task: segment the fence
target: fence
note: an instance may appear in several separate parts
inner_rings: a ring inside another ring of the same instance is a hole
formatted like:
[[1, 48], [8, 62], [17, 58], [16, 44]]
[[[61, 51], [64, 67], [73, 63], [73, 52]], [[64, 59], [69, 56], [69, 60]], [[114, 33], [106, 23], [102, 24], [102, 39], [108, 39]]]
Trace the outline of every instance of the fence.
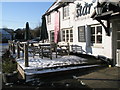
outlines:
[[16, 54], [16, 58], [20, 58], [20, 51], [22, 51], [24, 55], [23, 56], [23, 57], [25, 61], [25, 67], [28, 67], [29, 66], [28, 61], [28, 44], [29, 46], [28, 42], [23, 43], [23, 44], [18, 41], [19, 42], [15, 42], [14, 40], [12, 41], [8, 41], [9, 46], [9, 50], [12, 54]]
[[[33, 58], [37, 52], [38, 54], [39, 52], [39, 56], [40, 58], [40, 55], [43, 60], [43, 56], [46, 55], [51, 59], [52, 59], [52, 52], [55, 52], [56, 56], [57, 59], [57, 54], [65, 55], [64, 54], [64, 53], [68, 55], [70, 54], [70, 47], [69, 43], [64, 44], [66, 45], [62, 44], [58, 44], [60, 45], [53, 43], [40, 43], [36, 46], [33, 45], [33, 43], [23, 42], [18, 42], [20, 41], [15, 42], [14, 40], [12, 41], [8, 41], [9, 45], [9, 49], [11, 53], [16, 55], [16, 58], [21, 58], [21, 51], [23, 55], [22, 56], [24, 57], [22, 57], [25, 61], [25, 67], [28, 67], [29, 65], [28, 61], [29, 59], [28, 53], [33, 53]], [[78, 51], [82, 51], [82, 47], [80, 45], [79, 47], [75, 45], [73, 45], [72, 48], [72, 50], [76, 52]]]

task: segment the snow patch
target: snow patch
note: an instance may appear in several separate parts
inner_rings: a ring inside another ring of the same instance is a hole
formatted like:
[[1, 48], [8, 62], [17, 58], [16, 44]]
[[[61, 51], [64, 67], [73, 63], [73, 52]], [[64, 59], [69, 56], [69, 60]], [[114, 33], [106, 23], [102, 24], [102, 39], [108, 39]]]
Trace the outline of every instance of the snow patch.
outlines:
[[71, 55], [67, 56], [69, 55], [65, 56], [60, 57], [62, 58], [56, 58], [52, 60], [51, 60], [47, 58], [42, 59], [38, 57], [34, 58], [33, 57], [29, 57], [29, 67], [25, 67], [24, 59], [22, 58], [16, 59], [17, 63], [24, 69], [40, 69], [54, 67], [60, 66], [73, 65], [86, 63], [87, 59], [76, 56]]

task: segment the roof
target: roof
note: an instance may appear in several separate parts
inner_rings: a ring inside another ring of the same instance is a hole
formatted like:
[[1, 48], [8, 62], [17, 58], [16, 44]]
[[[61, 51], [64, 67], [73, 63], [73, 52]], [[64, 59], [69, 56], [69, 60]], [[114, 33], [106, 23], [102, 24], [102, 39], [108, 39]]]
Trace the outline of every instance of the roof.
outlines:
[[[116, 2], [98, 2], [98, 3], [100, 6], [101, 8], [102, 6], [102, 13], [99, 15], [98, 16], [96, 10], [94, 10], [93, 15], [92, 13], [91, 18], [96, 19], [106, 20], [113, 16], [118, 15], [120, 15], [120, 6], [120, 0], [117, 0]], [[106, 0], [102, 0], [100, 1], [104, 1]], [[109, 1], [111, 0], [107, 0]], [[119, 1], [118, 3], [117, 1]], [[97, 5], [97, 7], [98, 7], [98, 6]]]
[[67, 4], [72, 2], [76, 0], [56, 0], [52, 5], [45, 13], [44, 15], [46, 15], [52, 12], [57, 10], [62, 7], [67, 5]]
[[11, 34], [9, 33], [3, 29], [0, 29], [0, 33], [5, 34]]

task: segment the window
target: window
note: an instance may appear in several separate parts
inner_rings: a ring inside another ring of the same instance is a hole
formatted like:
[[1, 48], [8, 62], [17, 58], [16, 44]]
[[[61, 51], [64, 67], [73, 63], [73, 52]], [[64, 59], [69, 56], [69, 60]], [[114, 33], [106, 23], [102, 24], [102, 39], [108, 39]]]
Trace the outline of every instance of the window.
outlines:
[[98, 25], [94, 26], [91, 26], [91, 43], [97, 44], [101, 44], [102, 42], [102, 26]]
[[71, 29], [65, 29], [61, 31], [61, 40], [67, 42], [73, 42], [73, 30]]
[[78, 41], [81, 42], [85, 42], [86, 41], [85, 36], [85, 26], [82, 26], [78, 27]]
[[53, 42], [54, 42], [54, 31], [50, 31], [50, 41]]
[[51, 23], [51, 14], [47, 15], [47, 22], [48, 24]]
[[69, 15], [69, 6], [65, 6], [64, 8], [63, 6], [63, 19], [66, 19]]

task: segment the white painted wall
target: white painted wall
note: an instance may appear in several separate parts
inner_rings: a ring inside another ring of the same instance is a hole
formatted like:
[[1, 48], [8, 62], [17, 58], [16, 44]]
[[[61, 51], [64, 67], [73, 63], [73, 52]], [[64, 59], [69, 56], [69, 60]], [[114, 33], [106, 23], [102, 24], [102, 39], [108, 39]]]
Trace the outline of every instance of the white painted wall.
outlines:
[[[97, 2], [93, 4], [93, 6], [92, 6], [90, 14], [83, 16], [77, 18], [76, 15], [76, 5], [78, 2], [81, 3], [81, 1], [76, 1], [73, 3], [69, 4], [70, 14], [70, 15], [69, 19], [64, 20], [63, 17], [63, 8], [61, 8], [58, 10], [60, 13], [60, 29], [69, 28], [71, 28], [72, 26], [73, 32], [73, 41], [74, 42], [70, 44], [74, 44], [73, 43], [78, 45], [82, 46], [83, 51], [87, 52], [88, 54], [95, 55], [95, 56], [100, 55], [105, 56], [109, 58], [112, 58], [112, 47], [111, 49], [112, 45], [112, 37], [110, 36], [106, 36], [105, 30], [103, 28], [103, 34], [102, 41], [103, 39], [102, 46], [103, 47], [97, 47], [91, 46], [90, 40], [91, 36], [90, 33], [91, 35], [90, 30], [90, 25], [99, 24], [99, 22], [95, 20], [94, 20], [91, 18], [90, 17], [92, 14], [94, 10], [94, 6], [95, 8]], [[80, 26], [85, 26], [86, 30], [86, 35], [87, 39], [86, 42], [78, 42], [78, 27]], [[48, 31], [49, 32], [50, 30], [54, 30], [54, 21], [55, 21], [54, 19], [55, 15], [54, 17], [54, 12], [52, 12], [51, 15], [51, 21], [52, 21], [51, 23], [47, 25]], [[106, 23], [105, 21], [102, 22]], [[90, 0], [92, 1], [94, 0]]]

